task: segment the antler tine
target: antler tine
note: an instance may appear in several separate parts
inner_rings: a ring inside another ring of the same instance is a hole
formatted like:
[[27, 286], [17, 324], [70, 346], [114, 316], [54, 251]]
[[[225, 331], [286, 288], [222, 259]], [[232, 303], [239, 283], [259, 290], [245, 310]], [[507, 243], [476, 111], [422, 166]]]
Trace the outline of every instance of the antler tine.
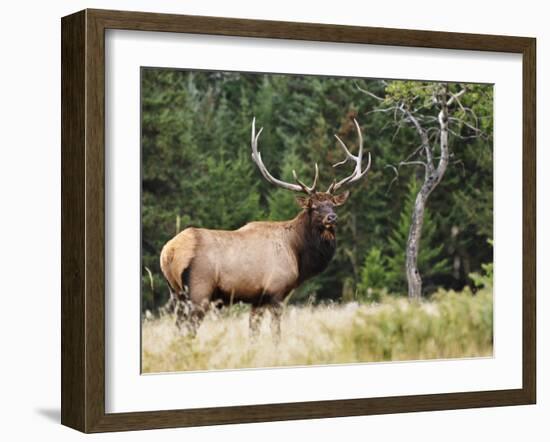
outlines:
[[317, 184], [319, 172], [317, 164], [315, 164], [315, 176], [314, 181], [311, 187], [306, 186], [303, 182], [298, 179], [295, 171], [293, 169], [293, 175], [298, 184], [287, 183], [272, 176], [264, 164], [261, 158], [261, 154], [258, 150], [258, 140], [263, 128], [262, 126], [256, 135], [255, 128], [255, 116], [252, 122], [251, 138], [252, 158], [258, 167], [263, 177], [269, 182], [285, 189], [297, 192], [304, 192], [308, 194], [314, 193]]
[[354, 117], [353, 120], [358, 134], [359, 142], [359, 149], [357, 157], [359, 158], [359, 161], [360, 163], [363, 155], [363, 139], [361, 130], [359, 125], [356, 119]]
[[335, 138], [336, 138], [346, 154], [346, 158], [344, 160], [337, 163], [333, 164], [333, 167], [337, 167], [346, 163], [350, 157], [353, 161], [354, 157], [350, 152], [344, 142], [335, 134]]
[[334, 180], [327, 190], [327, 193], [331, 193], [337, 190], [345, 184], [355, 182], [357, 181], [366, 175], [371, 166], [371, 156], [369, 151], [368, 156], [368, 163], [366, 168], [362, 171], [363, 143], [363, 139], [360, 127], [355, 117], [353, 120], [358, 134], [359, 142], [359, 148], [357, 156], [353, 156], [343, 141], [336, 135], [335, 136], [346, 155], [344, 160], [334, 164], [333, 167], [337, 167], [346, 163], [350, 159], [355, 162], [355, 167], [353, 173], [347, 177], [337, 182]]
[[311, 194], [315, 192], [316, 185], [318, 180], [319, 174], [318, 164], [316, 162], [315, 165], [315, 174], [314, 181], [311, 187], [306, 186], [302, 181], [298, 179], [295, 169], [292, 172], [294, 178], [299, 184], [306, 193]]

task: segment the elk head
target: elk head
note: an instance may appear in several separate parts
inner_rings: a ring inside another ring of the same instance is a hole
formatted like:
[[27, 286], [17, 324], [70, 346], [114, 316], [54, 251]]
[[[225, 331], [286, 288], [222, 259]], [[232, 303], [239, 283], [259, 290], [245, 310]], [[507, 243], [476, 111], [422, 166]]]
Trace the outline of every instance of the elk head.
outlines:
[[296, 200], [300, 207], [308, 212], [313, 227], [317, 229], [325, 236], [334, 238], [334, 232], [337, 221], [337, 216], [334, 209], [345, 203], [349, 196], [349, 190], [342, 193], [336, 194], [342, 187], [358, 181], [366, 175], [371, 165], [371, 157], [369, 151], [367, 166], [362, 170], [363, 144], [363, 139], [359, 125], [354, 118], [354, 123], [358, 134], [359, 142], [358, 154], [354, 156], [340, 138], [336, 134], [335, 136], [346, 155], [345, 159], [333, 165], [333, 167], [341, 166], [350, 160], [356, 163], [353, 172], [348, 176], [338, 181], [334, 180], [325, 192], [316, 191], [319, 175], [319, 168], [315, 163], [315, 174], [312, 186], [305, 185], [298, 177], [294, 169], [293, 176], [296, 183], [287, 183], [272, 176], [262, 161], [261, 154], [258, 150], [258, 140], [263, 128], [255, 132], [255, 117], [252, 122], [251, 144], [252, 150], [252, 158], [267, 181], [281, 188], [304, 194], [304, 196], [297, 196]]

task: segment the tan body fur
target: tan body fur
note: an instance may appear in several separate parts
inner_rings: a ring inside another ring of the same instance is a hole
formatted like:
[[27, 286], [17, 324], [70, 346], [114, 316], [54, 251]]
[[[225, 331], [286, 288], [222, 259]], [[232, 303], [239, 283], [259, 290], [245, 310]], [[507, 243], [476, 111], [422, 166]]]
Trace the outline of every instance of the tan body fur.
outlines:
[[218, 293], [222, 298], [259, 304], [279, 301], [298, 284], [299, 272], [298, 260], [294, 246], [299, 243], [297, 222], [292, 220], [283, 222], [252, 222], [235, 231], [212, 230], [195, 228], [189, 228], [184, 230], [165, 245], [161, 254], [161, 268], [172, 289], [178, 293], [183, 293], [185, 289], [182, 276], [186, 268], [190, 265], [189, 282], [190, 300], [195, 304], [202, 304], [210, 302], [214, 293]]

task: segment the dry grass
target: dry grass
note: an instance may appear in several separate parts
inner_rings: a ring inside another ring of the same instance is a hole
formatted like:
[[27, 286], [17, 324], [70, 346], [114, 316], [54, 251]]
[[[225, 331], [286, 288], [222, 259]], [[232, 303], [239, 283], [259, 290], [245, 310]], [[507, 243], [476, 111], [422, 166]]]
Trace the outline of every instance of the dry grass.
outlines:
[[144, 373], [197, 370], [206, 370], [364, 362], [411, 360], [491, 356], [493, 336], [492, 290], [485, 290], [472, 297], [471, 293], [441, 292], [432, 301], [413, 306], [405, 301], [388, 298], [376, 305], [349, 304], [324, 306], [288, 306], [282, 318], [282, 340], [277, 346], [271, 338], [269, 313], [264, 318], [260, 336], [254, 344], [248, 337], [248, 309], [239, 306], [209, 314], [201, 326], [195, 339], [180, 335], [176, 330], [172, 315], [143, 321], [142, 365]]

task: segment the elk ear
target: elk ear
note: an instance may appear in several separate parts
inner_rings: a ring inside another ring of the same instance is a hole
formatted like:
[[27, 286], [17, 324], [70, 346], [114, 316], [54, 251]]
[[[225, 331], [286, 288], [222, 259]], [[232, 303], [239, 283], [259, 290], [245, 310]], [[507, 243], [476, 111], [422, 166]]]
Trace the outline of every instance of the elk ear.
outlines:
[[311, 199], [308, 197], [297, 196], [296, 199], [296, 201], [301, 208], [307, 209], [311, 207]]
[[341, 194], [333, 196], [332, 200], [334, 205], [336, 206], [340, 206], [344, 204], [347, 200], [350, 194], [350, 192], [349, 190]]

